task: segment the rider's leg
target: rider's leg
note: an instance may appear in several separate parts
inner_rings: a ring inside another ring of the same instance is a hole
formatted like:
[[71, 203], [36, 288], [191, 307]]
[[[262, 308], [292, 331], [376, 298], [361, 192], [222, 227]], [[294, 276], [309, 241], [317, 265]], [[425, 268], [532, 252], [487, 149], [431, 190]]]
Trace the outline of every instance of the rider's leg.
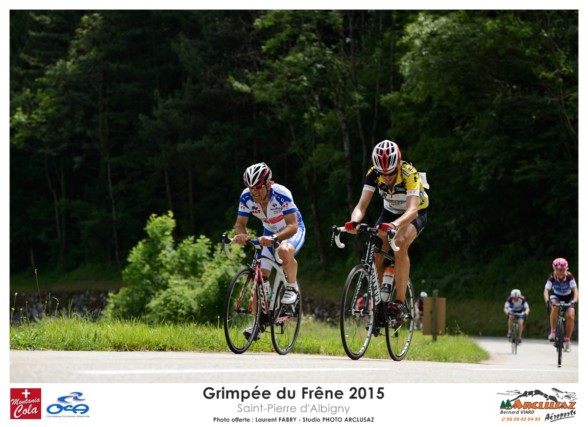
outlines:
[[567, 341], [571, 340], [571, 336], [573, 332], [574, 328], [575, 318], [575, 308], [571, 307], [569, 307], [566, 313], [566, 335]]
[[395, 262], [396, 299], [404, 303], [406, 290], [407, 285], [410, 273], [410, 260], [408, 250], [410, 246], [417, 236], [417, 231], [414, 225], [411, 223], [399, 229], [396, 234], [394, 242], [399, 247], [398, 251], [394, 252]]
[[286, 287], [286, 291], [283, 295], [281, 302], [283, 304], [294, 304], [297, 298], [299, 287], [297, 280], [297, 273], [298, 265], [296, 260], [294, 257], [295, 251], [295, 247], [288, 242], [282, 242], [278, 249], [278, 255], [282, 260], [282, 266], [288, 282]]
[[298, 264], [294, 256], [295, 250], [294, 246], [287, 242], [283, 242], [278, 248], [278, 255], [282, 261], [282, 266], [285, 274], [288, 280], [289, 284], [297, 284], [297, 274]]
[[510, 315], [508, 317], [508, 334], [510, 334], [512, 333], [513, 319], [514, 316]]
[[518, 337], [521, 338], [523, 330], [524, 322], [523, 318], [519, 318], [518, 321], [519, 328], [518, 333]]
[[[555, 332], [558, 314], [559, 307], [557, 307], [553, 305], [551, 305], [550, 324], [550, 337], [552, 333], [554, 337], [555, 336]], [[552, 304], [555, 303], [559, 303], [559, 298], [558, 298], [553, 295], [550, 296], [550, 301]]]
[[551, 330], [555, 330], [557, 321], [558, 312], [558, 308], [556, 307], [552, 307], [550, 319]]

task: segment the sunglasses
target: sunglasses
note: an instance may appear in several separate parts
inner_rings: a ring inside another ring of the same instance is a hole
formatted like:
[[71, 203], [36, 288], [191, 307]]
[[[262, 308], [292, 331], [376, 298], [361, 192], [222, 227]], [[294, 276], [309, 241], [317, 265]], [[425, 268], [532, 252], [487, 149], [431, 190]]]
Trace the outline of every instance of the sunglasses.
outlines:
[[256, 186], [249, 187], [250, 190], [256, 189], [254, 190], [260, 190], [265, 187], [265, 184], [259, 184]]
[[394, 171], [387, 173], [381, 173], [382, 176], [389, 176], [387, 177], [393, 176], [397, 174], [397, 170], [395, 169]]

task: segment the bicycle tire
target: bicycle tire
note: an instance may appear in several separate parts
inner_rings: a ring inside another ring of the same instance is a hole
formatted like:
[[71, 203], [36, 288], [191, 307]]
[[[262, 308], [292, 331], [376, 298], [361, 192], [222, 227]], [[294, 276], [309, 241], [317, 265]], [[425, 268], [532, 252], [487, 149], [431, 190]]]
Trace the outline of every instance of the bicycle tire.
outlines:
[[285, 292], [285, 285], [283, 282], [279, 285], [274, 304], [273, 314], [274, 316], [271, 323], [271, 333], [272, 341], [275, 351], [281, 355], [285, 355], [291, 351], [296, 341], [299, 331], [302, 317], [301, 306], [301, 297], [300, 288], [295, 304], [282, 305], [281, 301], [282, 297]]
[[[367, 350], [372, 336], [374, 324], [374, 301], [369, 282], [369, 277], [367, 272], [363, 265], [358, 265], [352, 268], [346, 279], [343, 290], [340, 308], [340, 330], [342, 342], [345, 351], [349, 358], [353, 360], [357, 360], [363, 356]], [[363, 308], [361, 299], [367, 294], [367, 298], [363, 302]]]
[[[411, 344], [414, 330], [415, 309], [414, 306], [414, 290], [410, 278], [407, 283], [405, 299], [405, 304], [409, 311], [409, 317], [397, 325], [394, 320], [387, 319], [386, 330], [386, 340], [388, 351], [392, 359], [396, 361], [400, 361], [404, 359], [407, 354]], [[396, 287], [394, 283], [391, 301], [395, 298]]]
[[517, 354], [518, 338], [518, 320], [515, 315], [514, 317], [513, 315], [513, 323], [511, 339], [511, 348], [512, 354]]
[[555, 338], [557, 354], [557, 366], [561, 368], [562, 360], [562, 356], [564, 344], [565, 331], [565, 327], [563, 319], [560, 316], [557, 321], [556, 330], [556, 336]]
[[[251, 345], [256, 335], [259, 328], [259, 319], [261, 311], [259, 299], [256, 299], [255, 304], [252, 300], [253, 285], [255, 285], [253, 271], [249, 268], [244, 268], [237, 273], [232, 279], [226, 294], [224, 312], [224, 318], [223, 322], [226, 341], [231, 351], [237, 354], [244, 353]], [[253, 328], [252, 332], [247, 338], [243, 332], [249, 327]]]

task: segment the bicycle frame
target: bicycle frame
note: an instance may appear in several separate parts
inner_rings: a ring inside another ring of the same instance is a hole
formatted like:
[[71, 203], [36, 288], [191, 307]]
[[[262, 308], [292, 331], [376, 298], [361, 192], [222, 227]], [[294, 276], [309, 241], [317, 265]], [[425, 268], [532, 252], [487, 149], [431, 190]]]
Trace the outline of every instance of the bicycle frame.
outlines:
[[[282, 267], [282, 262], [275, 250], [277, 246], [274, 246], [274, 254], [276, 261], [266, 256], [261, 255], [263, 247], [259, 243], [258, 239], [248, 240], [248, 244], [253, 247], [254, 253], [249, 268], [252, 272], [254, 284], [248, 306], [248, 310], [252, 310], [255, 298], [259, 292], [265, 313], [272, 313], [278, 289], [280, 283], [288, 283]], [[261, 268], [261, 260], [265, 260], [276, 273], [273, 281], [272, 292], [269, 301], [263, 284], [264, 280]], [[224, 234], [223, 239], [226, 254], [229, 259], [234, 259], [228, 248], [228, 244], [232, 243], [232, 239], [230, 239]], [[240, 296], [236, 303], [236, 307], [239, 306], [247, 288], [243, 286]]]
[[[251, 263], [250, 267], [254, 273], [254, 283], [255, 285], [250, 303], [251, 305], [253, 302], [253, 298], [261, 289], [261, 301], [265, 306], [265, 313], [273, 314], [277, 294], [280, 283], [287, 283], [287, 280], [281, 264], [279, 264], [272, 259], [268, 257], [261, 255], [261, 250], [256, 250], [256, 252]], [[266, 292], [264, 285], [264, 278], [262, 273], [261, 264], [262, 259], [266, 261], [276, 273], [273, 279], [273, 284], [271, 288], [271, 295], [268, 300]]]
[[[369, 235], [366, 249], [362, 257], [360, 262], [363, 266], [369, 278], [370, 290], [374, 298], [375, 311], [377, 313], [381, 300], [381, 296], [379, 282], [377, 276], [377, 270], [374, 263], [374, 253], [380, 253], [382, 256], [393, 264], [394, 262], [394, 257], [388, 253], [381, 251], [382, 240], [376, 235], [378, 228], [376, 227], [370, 227], [364, 224], [360, 227], [360, 231], [362, 231]], [[338, 228], [334, 227], [333, 232], [334, 232], [333, 237], [336, 244], [339, 248], [343, 248], [346, 246], [340, 240], [340, 232], [345, 231], [343, 227]], [[395, 245], [391, 246], [394, 250], [399, 250]]]

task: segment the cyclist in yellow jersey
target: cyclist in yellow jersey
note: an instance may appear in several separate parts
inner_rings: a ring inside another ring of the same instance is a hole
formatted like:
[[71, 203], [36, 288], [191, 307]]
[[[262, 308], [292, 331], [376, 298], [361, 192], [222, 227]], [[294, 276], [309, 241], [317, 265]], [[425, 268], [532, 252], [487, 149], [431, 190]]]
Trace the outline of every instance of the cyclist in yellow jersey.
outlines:
[[[410, 273], [410, 260], [408, 252], [409, 247], [425, 227], [427, 220], [427, 209], [429, 205], [429, 199], [425, 190], [428, 186], [425, 175], [420, 173], [410, 163], [401, 160], [401, 153], [397, 143], [385, 139], [375, 146], [372, 155], [373, 167], [368, 171], [361, 196], [351, 215], [350, 221], [345, 224], [347, 231], [355, 235], [357, 223], [362, 221], [375, 191], [378, 190], [384, 201], [382, 211], [376, 225], [388, 223], [390, 228], [396, 229], [395, 243], [400, 248], [395, 254], [395, 280], [397, 288], [396, 300], [389, 308], [397, 310], [400, 318], [408, 313], [408, 309], [405, 305], [405, 293]], [[381, 254], [375, 253], [375, 262], [379, 280], [381, 284], [384, 268], [383, 263], [384, 259]], [[386, 234], [383, 230], [380, 234], [383, 242], [382, 251], [389, 251], [389, 245]]]

